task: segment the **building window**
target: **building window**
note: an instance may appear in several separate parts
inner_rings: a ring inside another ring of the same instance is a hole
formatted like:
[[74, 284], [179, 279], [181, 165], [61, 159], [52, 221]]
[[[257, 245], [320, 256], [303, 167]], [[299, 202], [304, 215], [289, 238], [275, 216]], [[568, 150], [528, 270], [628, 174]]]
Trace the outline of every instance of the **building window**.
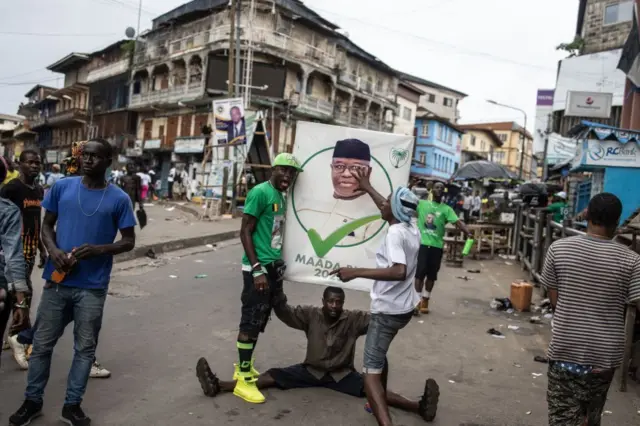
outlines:
[[503, 142], [506, 142], [507, 138], [507, 134], [505, 133], [499, 133], [498, 135], [499, 139]]
[[452, 98], [444, 97], [443, 102], [444, 106], [449, 107], [453, 107], [453, 100]]
[[444, 141], [444, 126], [440, 124], [438, 124], [438, 139], [442, 141]]
[[382, 93], [383, 91], [383, 83], [382, 79], [378, 79], [376, 83], [376, 92], [378, 93]]
[[402, 114], [403, 120], [407, 121], [411, 121], [412, 117], [412, 113], [411, 109], [405, 106], [404, 105]]
[[429, 124], [427, 123], [423, 124], [422, 125], [421, 136], [426, 137], [430, 136], [429, 135]]
[[604, 19], [604, 25], [611, 25], [629, 21], [631, 21], [633, 16], [633, 1], [624, 1], [617, 4], [610, 5], [605, 8]]
[[453, 132], [450, 130], [449, 129], [447, 136], [447, 143], [450, 145], [452, 145], [453, 141]]
[[494, 152], [494, 157], [493, 161], [500, 163], [501, 163], [504, 161], [505, 157], [505, 152]]
[[419, 162], [420, 162], [422, 166], [426, 166], [426, 153], [424, 152], [420, 152], [419, 157]]
[[484, 152], [486, 148], [486, 144], [484, 140], [482, 141], [481, 142], [481, 151]]
[[476, 144], [476, 137], [473, 135], [471, 135], [470, 144], [470, 146], [475, 146]]
[[427, 94], [427, 101], [430, 103], [434, 103], [436, 102], [436, 98], [435, 94]]

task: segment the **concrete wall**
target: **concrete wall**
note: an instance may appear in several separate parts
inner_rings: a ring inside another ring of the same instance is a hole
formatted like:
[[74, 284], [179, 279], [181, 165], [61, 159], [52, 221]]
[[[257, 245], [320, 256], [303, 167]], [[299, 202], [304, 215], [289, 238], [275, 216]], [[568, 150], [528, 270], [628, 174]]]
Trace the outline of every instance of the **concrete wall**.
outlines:
[[[587, 6], [584, 18], [584, 22], [581, 35], [585, 42], [584, 54], [592, 53], [615, 49], [619, 48], [623, 46], [632, 27], [631, 13], [628, 13], [628, 5], [632, 5], [634, 1], [622, 0], [589, 0]], [[626, 21], [613, 24], [605, 24], [605, 14], [608, 7], [618, 5], [618, 9], [621, 13], [617, 16], [625, 16]]]
[[[409, 135], [413, 135], [414, 133], [416, 112], [417, 108], [417, 104], [416, 103], [402, 97], [398, 96], [397, 101], [399, 107], [398, 109], [398, 113], [395, 118], [394, 129], [394, 133]], [[404, 109], [407, 108], [411, 111], [411, 120], [404, 120]]]
[[465, 134], [462, 135], [462, 150], [469, 151], [477, 153], [487, 159], [491, 160], [490, 153], [498, 149], [498, 147], [492, 139], [485, 132], [473, 130], [467, 130]]
[[[457, 123], [460, 115], [458, 108], [459, 101], [463, 99], [462, 97], [451, 92], [412, 82], [412, 84], [416, 86], [427, 94], [420, 97], [420, 102], [419, 106], [425, 108], [434, 114], [447, 119], [453, 123]], [[448, 98], [454, 100], [452, 106], [444, 106], [445, 98]], [[431, 103], [429, 94], [435, 97]]]

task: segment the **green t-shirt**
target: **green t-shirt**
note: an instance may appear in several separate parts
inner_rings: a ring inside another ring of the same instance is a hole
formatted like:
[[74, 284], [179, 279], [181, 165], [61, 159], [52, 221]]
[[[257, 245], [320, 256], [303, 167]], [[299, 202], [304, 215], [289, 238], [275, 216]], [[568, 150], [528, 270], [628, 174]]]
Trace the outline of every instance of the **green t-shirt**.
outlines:
[[562, 223], [567, 215], [568, 211], [567, 204], [563, 202], [555, 202], [548, 206], [547, 210], [553, 214], [552, 220], [555, 222]]
[[[285, 197], [267, 181], [256, 186], [250, 190], [245, 200], [244, 213], [256, 217], [257, 221], [255, 229], [252, 235], [252, 238], [258, 260], [261, 264], [265, 265], [281, 259], [281, 253], [286, 205]], [[242, 264], [251, 266], [248, 258], [245, 252], [242, 259]]]
[[443, 248], [444, 242], [445, 227], [447, 223], [454, 223], [458, 221], [458, 217], [450, 206], [443, 203], [438, 203], [433, 201], [423, 200], [418, 203], [418, 225], [421, 235], [421, 244], [427, 246], [438, 248]]

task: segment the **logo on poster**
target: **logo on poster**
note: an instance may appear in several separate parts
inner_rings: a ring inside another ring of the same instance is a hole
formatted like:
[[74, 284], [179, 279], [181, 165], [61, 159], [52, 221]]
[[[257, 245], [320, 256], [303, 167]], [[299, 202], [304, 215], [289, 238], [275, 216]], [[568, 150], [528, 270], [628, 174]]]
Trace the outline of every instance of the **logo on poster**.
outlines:
[[620, 146], [618, 147], [608, 147], [606, 148], [599, 143], [597, 146], [589, 150], [589, 157], [594, 161], [599, 161], [605, 159], [609, 159], [623, 161], [629, 161], [635, 159], [637, 152], [636, 147], [630, 147], [628, 148]]
[[588, 105], [592, 105], [594, 102], [593, 98], [591, 97], [587, 97], [586, 101], [584, 102]]
[[390, 159], [392, 164], [395, 168], [399, 168], [406, 164], [409, 158], [409, 153], [408, 149], [402, 148], [392, 148], [390, 152]]

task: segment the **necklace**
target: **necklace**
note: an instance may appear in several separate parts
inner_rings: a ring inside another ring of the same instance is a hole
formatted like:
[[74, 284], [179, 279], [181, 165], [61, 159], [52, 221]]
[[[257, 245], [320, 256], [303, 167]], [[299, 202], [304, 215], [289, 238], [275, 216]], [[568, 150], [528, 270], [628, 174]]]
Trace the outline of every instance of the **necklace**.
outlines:
[[100, 201], [93, 213], [89, 214], [88, 214], [83, 210], [81, 201], [80, 196], [80, 191], [83, 185], [82, 180], [81, 178], [81, 180], [78, 187], [78, 201], [79, 207], [81, 211], [85, 216], [90, 217], [94, 216], [96, 214], [100, 207], [104, 199], [109, 184], [107, 183], [105, 187], [102, 191], [102, 196]]

